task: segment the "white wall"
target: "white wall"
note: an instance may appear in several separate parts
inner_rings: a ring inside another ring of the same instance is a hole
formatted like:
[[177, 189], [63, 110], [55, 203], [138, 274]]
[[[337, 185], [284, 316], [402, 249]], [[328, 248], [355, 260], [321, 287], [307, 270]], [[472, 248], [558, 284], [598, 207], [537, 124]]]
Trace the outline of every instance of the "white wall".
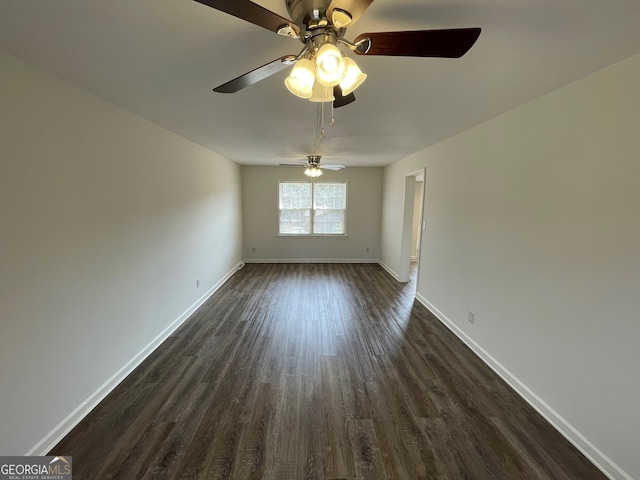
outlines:
[[0, 404], [0, 455], [42, 454], [76, 420], [154, 346], [153, 341], [167, 328], [185, 319], [190, 310], [230, 274], [241, 259], [240, 169], [236, 164], [7, 55], [0, 53]]
[[244, 245], [243, 252], [246, 261], [308, 260], [325, 261], [331, 260], [348, 261], [377, 261], [380, 257], [380, 243], [382, 184], [383, 168], [349, 168], [339, 171], [326, 170], [319, 181], [347, 181], [347, 236], [343, 237], [321, 238], [315, 237], [304, 238], [278, 237], [278, 180], [307, 180], [303, 168], [242, 166], [242, 191]]
[[[385, 169], [382, 244], [382, 261], [397, 269], [401, 225], [403, 175], [426, 166], [425, 193], [425, 218], [428, 228], [423, 232], [418, 296], [570, 438], [613, 478], [640, 478], [640, 408], [640, 186], [640, 55], [636, 55], [423, 151], [395, 163]], [[475, 325], [467, 322], [469, 310], [476, 312]]]

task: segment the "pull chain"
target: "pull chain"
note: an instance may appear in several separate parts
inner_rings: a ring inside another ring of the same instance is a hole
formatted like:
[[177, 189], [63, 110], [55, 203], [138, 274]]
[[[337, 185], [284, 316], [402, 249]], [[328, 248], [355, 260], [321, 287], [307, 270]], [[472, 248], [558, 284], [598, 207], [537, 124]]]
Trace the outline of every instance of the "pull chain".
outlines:
[[[319, 145], [320, 139], [325, 137], [326, 133], [324, 127], [324, 112], [325, 114], [324, 102], [318, 102], [318, 109], [317, 126], [314, 145], [313, 151], [313, 155], [316, 155]], [[331, 117], [329, 125], [331, 126], [335, 125], [333, 102], [331, 105]]]
[[322, 128], [322, 105], [320, 102], [318, 105], [317, 123], [314, 138], [313, 155], [315, 156], [317, 154], [320, 138], [322, 135], [323, 126]]

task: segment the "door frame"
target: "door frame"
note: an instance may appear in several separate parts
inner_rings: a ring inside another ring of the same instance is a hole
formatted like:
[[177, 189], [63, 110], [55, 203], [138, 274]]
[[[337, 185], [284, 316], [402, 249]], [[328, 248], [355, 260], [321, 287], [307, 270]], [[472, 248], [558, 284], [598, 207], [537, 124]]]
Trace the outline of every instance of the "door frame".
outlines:
[[[398, 279], [401, 283], [406, 283], [410, 281], [411, 256], [411, 247], [413, 232], [416, 182], [419, 178], [423, 178], [423, 188], [421, 198], [422, 210], [419, 220], [420, 240], [422, 240], [422, 230], [424, 230], [424, 207], [425, 189], [426, 167], [422, 169], [406, 174], [405, 179], [403, 217], [402, 237], [400, 255], [400, 265]], [[418, 245], [418, 273], [417, 278], [419, 278], [420, 260], [422, 253], [421, 245]]]

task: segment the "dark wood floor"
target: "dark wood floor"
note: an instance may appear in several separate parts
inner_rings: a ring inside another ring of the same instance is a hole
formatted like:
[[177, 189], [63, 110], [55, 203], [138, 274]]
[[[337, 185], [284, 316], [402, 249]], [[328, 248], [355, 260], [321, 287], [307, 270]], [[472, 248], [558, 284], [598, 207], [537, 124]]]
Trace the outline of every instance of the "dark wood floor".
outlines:
[[398, 284], [377, 265], [293, 264], [268, 265], [250, 264], [233, 276], [217, 293], [53, 449], [50, 455], [73, 455], [74, 480], [119, 479], [361, 479], [602, 479], [606, 478], [526, 404], [414, 298], [414, 286]]

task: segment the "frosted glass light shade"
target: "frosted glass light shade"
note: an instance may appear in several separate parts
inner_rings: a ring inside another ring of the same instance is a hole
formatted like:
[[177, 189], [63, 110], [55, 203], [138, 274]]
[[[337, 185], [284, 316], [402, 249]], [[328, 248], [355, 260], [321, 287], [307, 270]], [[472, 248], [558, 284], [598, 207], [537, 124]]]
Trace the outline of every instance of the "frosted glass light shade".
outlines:
[[340, 83], [340, 88], [342, 89], [343, 95], [347, 95], [351, 93], [362, 84], [367, 77], [367, 75], [362, 72], [355, 62], [355, 61], [348, 57], [344, 57], [344, 61], [346, 68], [346, 72], [344, 78]]
[[338, 84], [344, 77], [346, 69], [344, 61], [341, 52], [334, 44], [326, 43], [318, 50], [316, 58], [316, 79], [323, 85], [332, 87]]
[[292, 70], [290, 76], [285, 79], [285, 85], [290, 92], [301, 98], [310, 98], [312, 95], [315, 78], [315, 66], [311, 60], [302, 57], [296, 64]]
[[323, 85], [319, 82], [316, 82], [313, 87], [312, 95], [309, 99], [309, 101], [314, 102], [331, 102], [335, 99], [333, 93], [333, 87]]
[[310, 167], [305, 170], [304, 174], [310, 177], [318, 177], [322, 175], [324, 173], [317, 167]]

